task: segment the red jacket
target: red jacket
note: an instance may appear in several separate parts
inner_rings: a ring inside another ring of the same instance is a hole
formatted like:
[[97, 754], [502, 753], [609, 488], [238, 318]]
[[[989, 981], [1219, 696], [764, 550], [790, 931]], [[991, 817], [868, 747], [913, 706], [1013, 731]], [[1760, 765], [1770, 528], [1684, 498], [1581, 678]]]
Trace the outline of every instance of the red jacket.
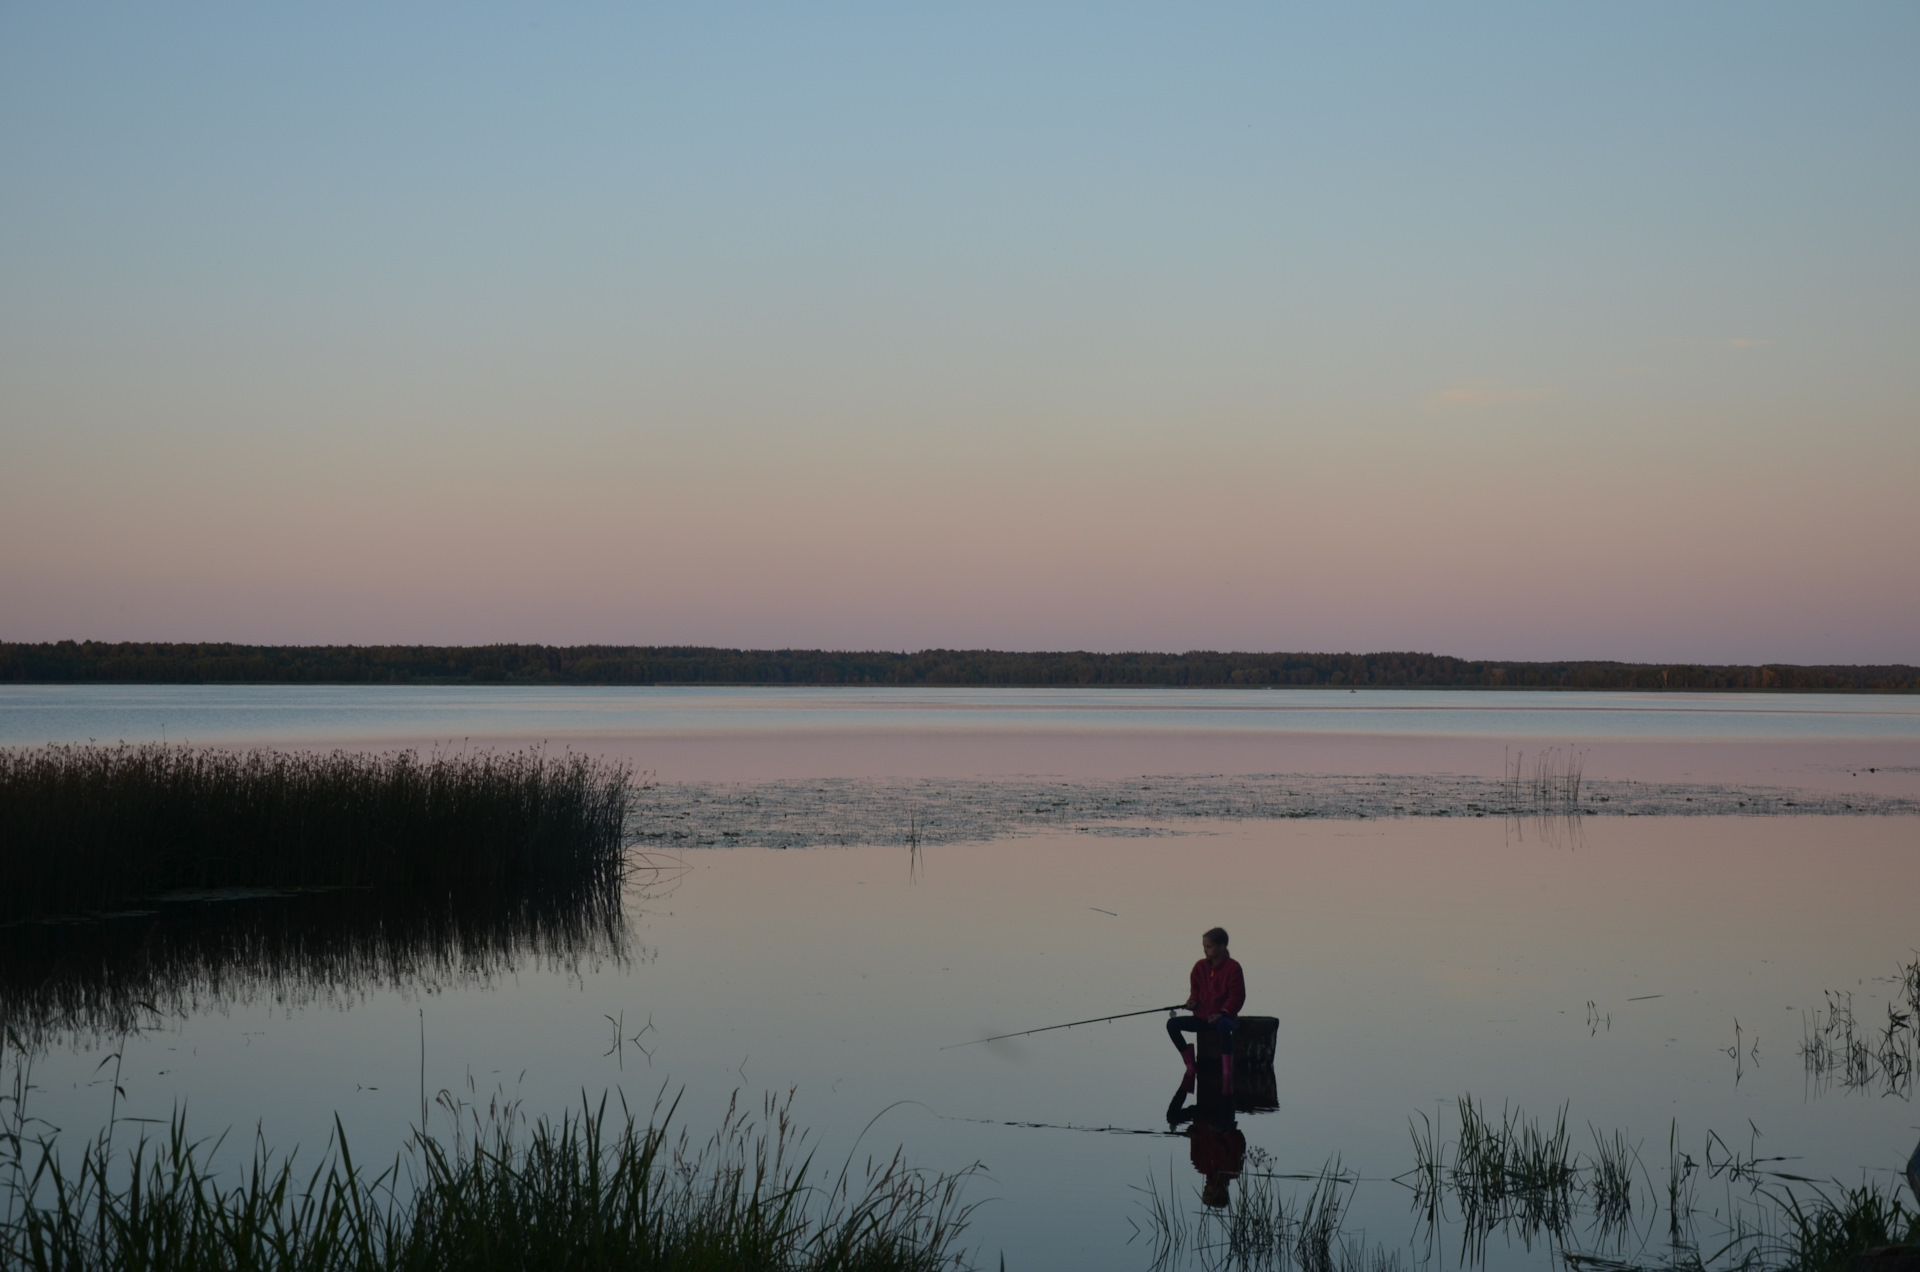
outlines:
[[1204, 958], [1195, 963], [1190, 976], [1190, 987], [1194, 1014], [1203, 1019], [1218, 1014], [1237, 1015], [1245, 1001], [1246, 993], [1241, 965], [1230, 957], [1222, 960], [1217, 966]]

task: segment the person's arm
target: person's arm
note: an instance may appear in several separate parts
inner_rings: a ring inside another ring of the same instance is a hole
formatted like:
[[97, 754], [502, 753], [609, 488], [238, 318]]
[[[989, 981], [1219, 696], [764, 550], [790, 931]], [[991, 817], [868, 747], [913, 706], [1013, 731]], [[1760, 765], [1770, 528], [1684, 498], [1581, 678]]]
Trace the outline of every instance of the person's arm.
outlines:
[[1246, 997], [1243, 971], [1236, 960], [1229, 969], [1227, 993], [1224, 1009], [1225, 1014], [1237, 1016], [1244, 1005]]
[[1190, 973], [1189, 997], [1183, 1005], [1184, 1009], [1190, 1012], [1194, 1010], [1197, 1006], [1203, 991], [1203, 984], [1202, 980], [1204, 963], [1197, 963]]

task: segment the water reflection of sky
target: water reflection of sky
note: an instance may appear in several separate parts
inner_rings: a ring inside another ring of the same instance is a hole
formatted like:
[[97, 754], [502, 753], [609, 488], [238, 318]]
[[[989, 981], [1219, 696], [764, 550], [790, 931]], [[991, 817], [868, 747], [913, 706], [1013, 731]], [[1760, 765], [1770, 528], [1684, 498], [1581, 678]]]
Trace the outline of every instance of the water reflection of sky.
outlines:
[[[1280, 1017], [1278, 1112], [1241, 1116], [1237, 1127], [1273, 1170], [1311, 1173], [1335, 1155], [1363, 1177], [1351, 1222], [1392, 1248], [1410, 1237], [1409, 1196], [1388, 1178], [1409, 1168], [1408, 1118], [1446, 1110], [1460, 1093], [1549, 1114], [1564, 1102], [1582, 1145], [1587, 1127], [1628, 1129], [1658, 1181], [1669, 1127], [1698, 1158], [1708, 1132], [1798, 1158], [1795, 1170], [1849, 1180], [1905, 1161], [1920, 1121], [1908, 1098], [1810, 1087], [1796, 1050], [1825, 989], [1852, 990], [1864, 1021], [1881, 1015], [1893, 988], [1879, 980], [1911, 956], [1911, 818], [1757, 819], [1288, 823], [1187, 824], [1184, 835], [1121, 839], [1066, 835], [944, 846], [913, 856], [906, 847], [685, 853], [691, 869], [630, 908], [635, 958], [527, 961], [483, 974], [306, 998], [267, 978], [126, 1041], [121, 1113], [163, 1119], [183, 1104], [204, 1132], [232, 1127], [243, 1146], [258, 1121], [271, 1144], [322, 1143], [337, 1111], [360, 1153], [381, 1158], [418, 1114], [423, 1047], [427, 1092], [515, 1090], [550, 1111], [615, 1088], [644, 1108], [661, 1088], [687, 1090], [680, 1116], [700, 1134], [734, 1091], [798, 1090], [796, 1112], [836, 1163], [869, 1119], [886, 1111], [861, 1145], [939, 1167], [988, 1163], [978, 1238], [1014, 1266], [1138, 1267], [1127, 1224], [1147, 1175], [1197, 1191], [1189, 1139], [1159, 1137], [1181, 1068], [1154, 1016], [1000, 1044], [942, 1050], [958, 1040], [1179, 998], [1202, 929], [1223, 923], [1249, 973], [1249, 1011]], [[92, 1133], [109, 1103], [97, 1044], [43, 1054], [35, 1072], [37, 1113], [76, 1134]], [[1551, 1255], [1494, 1242], [1489, 1267], [1549, 1267]], [[1731, 1059], [1736, 1021], [1750, 1056]]]
[[1629, 738], [1682, 741], [1854, 739], [1920, 740], [1920, 698], [1876, 695], [1682, 694], [1421, 690], [1062, 690], [635, 687], [587, 688], [317, 686], [11, 686], [0, 689], [0, 744], [183, 737], [207, 742], [256, 739], [309, 740], [615, 733], [721, 734], [877, 730], [909, 732], [1105, 732], [1156, 731], [1538, 739]]

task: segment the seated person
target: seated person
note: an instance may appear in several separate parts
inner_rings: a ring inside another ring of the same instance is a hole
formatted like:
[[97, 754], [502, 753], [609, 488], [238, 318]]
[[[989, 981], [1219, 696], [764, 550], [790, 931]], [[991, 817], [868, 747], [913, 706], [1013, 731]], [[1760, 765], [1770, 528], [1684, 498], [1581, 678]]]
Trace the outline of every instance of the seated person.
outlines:
[[1220, 1041], [1223, 1089], [1231, 1091], [1233, 1029], [1246, 996], [1242, 966], [1230, 956], [1227, 931], [1217, 927], [1202, 935], [1204, 958], [1197, 962], [1190, 973], [1190, 995], [1184, 1006], [1192, 1015], [1172, 1017], [1167, 1024], [1167, 1032], [1186, 1063], [1187, 1076], [1191, 1078], [1195, 1071], [1195, 1048], [1180, 1037], [1184, 1033], [1216, 1032]]

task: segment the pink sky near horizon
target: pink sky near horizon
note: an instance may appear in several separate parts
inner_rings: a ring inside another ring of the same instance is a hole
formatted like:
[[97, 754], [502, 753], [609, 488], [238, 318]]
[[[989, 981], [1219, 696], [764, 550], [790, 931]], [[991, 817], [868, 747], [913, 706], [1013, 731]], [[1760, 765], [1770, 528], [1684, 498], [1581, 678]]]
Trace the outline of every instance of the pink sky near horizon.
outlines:
[[595, 643], [857, 648], [1422, 650], [1475, 658], [1920, 663], [1920, 268], [1913, 12], [1868, 6], [1846, 24], [1770, 11], [1738, 24], [1662, 10], [1659, 40], [1627, 14], [1282, 18], [1253, 8], [1201, 18], [1066, 7], [1042, 22], [990, 7], [963, 16], [850, 10], [831, 19], [595, 14], [528, 30], [506, 9], [454, 29], [350, 9], [334, 24], [213, 7], [95, 25], [18, 9], [0, 16], [0, 156], [19, 183], [0, 211], [0, 639], [213, 640], [272, 643]]
[[1911, 546], [1920, 540], [1909, 444], [1884, 462], [1787, 446], [1722, 461], [1649, 436], [1593, 460], [1547, 442], [1518, 455], [1483, 436], [1440, 438], [1412, 429], [1377, 444], [1326, 438], [1289, 456], [1285, 438], [1250, 438], [1225, 462], [1170, 442], [1076, 460], [1067, 445], [1007, 470], [936, 444], [846, 460], [774, 441], [760, 454], [707, 453], [656, 472], [630, 443], [624, 461], [578, 468], [525, 444], [474, 457], [396, 453], [363, 472], [318, 453], [285, 465], [263, 446], [95, 456], [8, 494], [6, 578], [0, 632], [6, 639], [216, 639], [276, 643], [629, 643], [831, 648], [1420, 649], [1471, 657], [1828, 662], [1920, 661], [1920, 583]]

